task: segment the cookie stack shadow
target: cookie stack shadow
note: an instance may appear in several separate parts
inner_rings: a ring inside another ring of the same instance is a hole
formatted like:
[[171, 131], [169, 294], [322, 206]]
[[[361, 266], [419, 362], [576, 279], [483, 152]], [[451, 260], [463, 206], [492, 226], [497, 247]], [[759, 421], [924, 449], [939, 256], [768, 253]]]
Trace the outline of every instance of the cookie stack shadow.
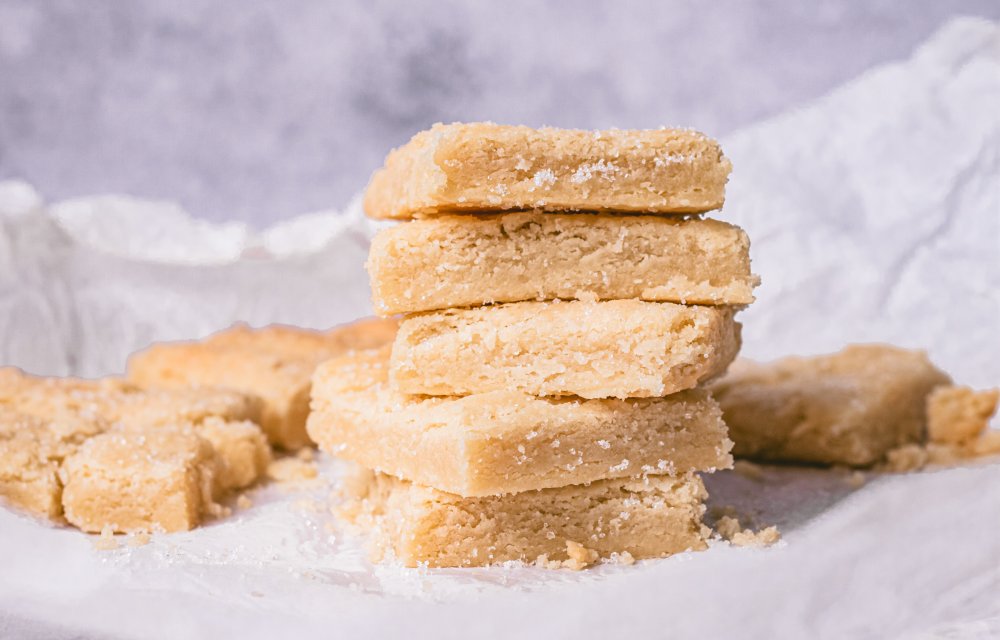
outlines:
[[735, 311], [751, 302], [757, 279], [750, 271], [749, 240], [740, 228], [699, 215], [722, 206], [730, 166], [716, 142], [690, 130], [611, 131], [595, 132], [479, 124], [436, 125], [393, 152], [369, 185], [364, 208], [370, 217], [406, 221], [376, 234], [368, 257], [374, 304], [379, 314], [403, 316], [392, 346], [347, 355], [322, 364], [314, 376], [308, 433], [323, 449], [358, 464], [340, 512], [366, 532], [376, 558], [392, 557], [408, 566], [478, 566], [514, 560], [578, 568], [602, 559], [625, 561], [705, 548], [706, 529], [702, 524], [706, 492], [698, 474], [731, 466], [730, 443], [720, 409], [703, 384], [724, 372], [741, 347]]

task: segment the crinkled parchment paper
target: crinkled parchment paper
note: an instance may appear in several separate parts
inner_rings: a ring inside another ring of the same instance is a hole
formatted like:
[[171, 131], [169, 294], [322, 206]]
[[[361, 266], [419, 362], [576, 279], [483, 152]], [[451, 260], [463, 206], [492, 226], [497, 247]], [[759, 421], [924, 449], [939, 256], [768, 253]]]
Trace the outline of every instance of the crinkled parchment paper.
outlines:
[[[1000, 634], [1000, 464], [904, 476], [871, 477], [860, 489], [837, 471], [768, 468], [759, 479], [724, 472], [708, 480], [714, 506], [728, 505], [784, 532], [783, 542], [768, 550], [737, 549], [718, 542], [708, 552], [575, 573], [509, 566], [484, 570], [412, 570], [368, 564], [356, 541], [338, 528], [327, 507], [337, 465], [324, 458], [325, 478], [306, 487], [268, 486], [253, 493], [253, 506], [191, 533], [155, 536], [149, 545], [96, 552], [89, 537], [0, 510], [0, 636], [47, 633], [56, 638], [77, 632], [157, 637], [287, 637], [292, 635], [458, 637], [984, 637]], [[962, 382], [984, 386], [1000, 383], [1000, 30], [987, 21], [961, 20], [949, 24], [904, 62], [877, 68], [817, 102], [731, 136], [722, 143], [736, 165], [723, 218], [743, 225], [754, 241], [754, 269], [764, 277], [757, 303], [744, 316], [747, 355], [760, 358], [837, 349], [848, 341], [880, 340], [929, 349], [933, 358]], [[174, 206], [110, 196], [47, 204], [24, 183], [0, 183], [0, 360], [38, 373], [94, 375], [121, 372], [128, 353], [153, 341], [201, 336], [237, 321], [326, 327], [370, 312], [363, 263], [372, 229], [354, 205], [345, 212], [308, 215], [258, 234], [238, 224], [219, 226], [195, 221]]]

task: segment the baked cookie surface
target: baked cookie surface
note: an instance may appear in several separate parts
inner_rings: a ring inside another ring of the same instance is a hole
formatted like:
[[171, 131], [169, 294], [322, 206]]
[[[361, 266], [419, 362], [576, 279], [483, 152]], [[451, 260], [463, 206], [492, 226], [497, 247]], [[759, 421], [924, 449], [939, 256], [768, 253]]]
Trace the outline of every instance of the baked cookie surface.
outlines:
[[750, 305], [759, 278], [751, 272], [749, 238], [739, 227], [711, 219], [678, 219], [644, 215], [626, 216], [603, 214], [547, 214], [536, 211], [480, 216], [444, 216], [410, 222], [379, 231], [373, 239], [367, 265], [376, 313], [386, 315], [518, 301], [586, 298], [629, 299], [711, 305]]
[[406, 219], [443, 213], [529, 209], [669, 213], [698, 213], [722, 207], [731, 164], [715, 141], [698, 132], [682, 129], [588, 131], [479, 123], [436, 124], [389, 154], [383, 167], [372, 176], [363, 200], [365, 212], [373, 218]]

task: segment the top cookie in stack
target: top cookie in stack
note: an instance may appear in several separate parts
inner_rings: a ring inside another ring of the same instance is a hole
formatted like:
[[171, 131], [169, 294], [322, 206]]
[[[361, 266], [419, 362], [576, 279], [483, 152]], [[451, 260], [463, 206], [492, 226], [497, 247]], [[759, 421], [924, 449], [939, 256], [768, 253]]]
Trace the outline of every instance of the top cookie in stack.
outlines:
[[376, 310], [383, 315], [405, 314], [392, 349], [330, 361], [317, 370], [308, 432], [323, 447], [378, 472], [357, 485], [353, 517], [372, 528], [381, 552], [395, 555], [408, 564], [479, 565], [515, 559], [584, 564], [600, 557], [651, 557], [704, 546], [702, 485], [695, 473], [730, 466], [730, 444], [718, 405], [699, 385], [723, 372], [739, 351], [740, 330], [733, 309], [751, 302], [757, 279], [750, 271], [749, 240], [740, 228], [694, 215], [721, 206], [730, 165], [715, 142], [695, 132], [676, 130], [592, 132], [480, 124], [436, 125], [390, 155], [365, 194], [365, 210], [371, 217], [412, 220], [379, 233], [373, 241], [368, 264]]

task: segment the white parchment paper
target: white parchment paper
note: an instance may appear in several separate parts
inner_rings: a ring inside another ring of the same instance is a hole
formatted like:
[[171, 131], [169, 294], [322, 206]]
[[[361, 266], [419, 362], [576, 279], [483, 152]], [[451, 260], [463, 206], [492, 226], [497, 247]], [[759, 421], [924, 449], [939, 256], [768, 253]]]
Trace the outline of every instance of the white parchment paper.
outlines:
[[[484, 570], [412, 570], [368, 564], [356, 541], [338, 528], [325, 506], [338, 469], [324, 458], [324, 480], [306, 488], [266, 487], [253, 494], [254, 506], [194, 532], [156, 537], [146, 546], [96, 552], [89, 537], [0, 510], [0, 636], [89, 634], [136, 637], [607, 637], [987, 637], [1000, 634], [1000, 464], [905, 476], [875, 477], [859, 489], [833, 471], [769, 468], [760, 480], [725, 472], [708, 479], [713, 505], [731, 505], [763, 524], [778, 523], [785, 539], [769, 550], [736, 549], [719, 542], [706, 552], [576, 573], [509, 566]], [[722, 140], [735, 168], [723, 217], [745, 227], [752, 238], [755, 270], [764, 277], [756, 305], [743, 314], [747, 355], [762, 358], [839, 349], [846, 342], [880, 340], [925, 349], [959, 381], [983, 387], [1000, 383], [1000, 26], [978, 20], [959, 20], [947, 25], [906, 61], [876, 69], [817, 102]], [[107, 196], [48, 204], [26, 184], [0, 182], [0, 361], [45, 374], [97, 375], [122, 372], [127, 354], [153, 341], [201, 336], [237, 321], [325, 327], [370, 313], [364, 260], [372, 228], [356, 207], [304, 216], [259, 234], [237, 224], [219, 226], [195, 221], [174, 205]]]

